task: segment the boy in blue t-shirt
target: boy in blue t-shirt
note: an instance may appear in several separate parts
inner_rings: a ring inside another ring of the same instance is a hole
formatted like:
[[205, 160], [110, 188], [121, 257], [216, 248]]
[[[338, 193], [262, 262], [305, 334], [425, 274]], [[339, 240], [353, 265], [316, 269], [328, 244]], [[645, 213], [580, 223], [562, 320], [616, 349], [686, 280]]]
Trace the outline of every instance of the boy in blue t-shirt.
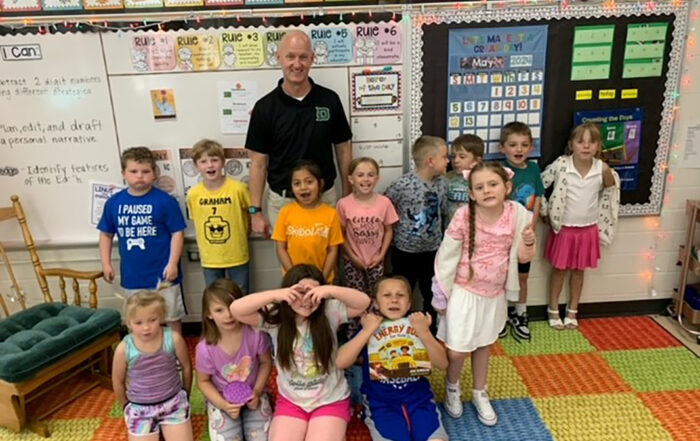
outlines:
[[[503, 127], [500, 137], [500, 151], [507, 157], [503, 165], [514, 172], [512, 180], [512, 190], [510, 194], [510, 199], [518, 202], [533, 213], [532, 222], [532, 228], [535, 232], [539, 215], [541, 198], [544, 194], [544, 188], [540, 174], [540, 169], [536, 162], [527, 160], [533, 149], [533, 139], [529, 125], [516, 121], [507, 124]], [[511, 325], [516, 336], [525, 339], [530, 339], [531, 335], [530, 331], [526, 305], [528, 292], [527, 284], [530, 268], [530, 262], [523, 264], [518, 264], [520, 287], [519, 299], [515, 305], [509, 300], [508, 315], [509, 319], [499, 335], [500, 339], [507, 335], [507, 325]]]
[[[363, 383], [361, 388], [365, 410], [365, 421], [373, 440], [381, 439], [423, 441], [432, 440], [449, 440], [426, 375], [431, 369], [423, 367], [428, 363], [434, 368], [447, 369], [448, 361], [445, 349], [430, 332], [431, 315], [417, 311], [405, 318], [411, 307], [409, 280], [401, 276], [384, 276], [375, 286], [374, 295], [381, 316], [371, 313], [366, 314], [361, 321], [362, 327], [350, 341], [338, 349], [336, 364], [339, 369], [351, 367], [361, 352], [363, 359]], [[391, 357], [391, 351], [396, 353], [393, 360], [381, 360], [376, 353], [371, 361], [368, 352], [369, 340], [377, 340], [384, 350]]]
[[157, 177], [154, 154], [146, 147], [136, 147], [125, 150], [121, 157], [122, 175], [128, 187], [110, 197], [105, 205], [102, 217], [97, 227], [100, 231], [99, 247], [104, 276], [107, 282], [112, 283], [115, 277], [111, 259], [113, 236], [117, 234], [119, 246], [121, 285], [124, 295], [128, 297], [136, 291], [157, 289], [166, 300], [167, 310], [166, 322], [174, 331], [181, 332], [181, 320], [186, 313], [182, 296], [180, 261], [184, 243], [185, 221], [177, 201], [173, 197], [153, 186]]

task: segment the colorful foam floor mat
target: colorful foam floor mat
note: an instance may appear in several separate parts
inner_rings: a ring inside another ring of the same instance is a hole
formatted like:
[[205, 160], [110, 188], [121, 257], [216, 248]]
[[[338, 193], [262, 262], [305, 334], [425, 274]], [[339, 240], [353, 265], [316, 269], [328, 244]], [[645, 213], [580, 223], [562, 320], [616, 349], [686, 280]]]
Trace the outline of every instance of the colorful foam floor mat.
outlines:
[[[481, 426], [471, 403], [471, 371], [465, 368], [461, 379], [465, 409], [463, 416], [457, 420], [445, 415], [443, 420], [451, 440], [490, 440], [623, 441], [700, 440], [700, 360], [649, 317], [582, 319], [578, 330], [554, 331], [544, 322], [531, 322], [532, 342], [517, 342], [510, 336], [500, 341], [493, 347], [488, 380], [490, 393], [500, 421], [493, 427]], [[53, 441], [115, 441], [128, 440], [120, 408], [110, 390], [97, 389], [51, 416], [48, 422]], [[192, 414], [195, 440], [209, 440], [203, 396], [196, 389], [192, 395]], [[347, 441], [369, 440], [369, 433], [360, 419], [354, 417], [348, 430]], [[27, 430], [18, 435], [0, 427], [0, 441], [43, 440]], [[437, 401], [444, 401], [444, 373], [436, 373], [430, 378]], [[189, 339], [192, 349], [197, 341]]]

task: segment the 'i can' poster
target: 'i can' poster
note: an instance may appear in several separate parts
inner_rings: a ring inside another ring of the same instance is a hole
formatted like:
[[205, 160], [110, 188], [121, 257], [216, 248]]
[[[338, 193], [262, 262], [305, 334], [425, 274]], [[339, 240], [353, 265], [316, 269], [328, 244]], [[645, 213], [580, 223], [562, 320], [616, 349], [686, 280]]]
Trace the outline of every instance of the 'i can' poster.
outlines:
[[474, 134], [480, 137], [487, 147], [485, 157], [491, 159], [500, 157], [499, 142], [501, 128], [509, 122], [519, 121], [528, 125], [532, 132], [534, 148], [531, 156], [538, 157], [541, 153], [541, 129], [543, 109], [547, 39], [547, 25], [490, 28], [452, 29], [449, 33], [449, 45], [447, 109], [447, 137], [448, 143], [463, 134]]

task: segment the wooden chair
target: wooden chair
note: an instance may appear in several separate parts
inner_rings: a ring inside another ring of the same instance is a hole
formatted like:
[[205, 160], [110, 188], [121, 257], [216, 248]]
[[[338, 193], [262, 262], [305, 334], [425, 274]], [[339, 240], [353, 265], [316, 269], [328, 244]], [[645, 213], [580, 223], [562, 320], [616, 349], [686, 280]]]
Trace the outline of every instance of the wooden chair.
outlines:
[[[10, 382], [0, 378], [0, 425], [18, 433], [26, 427], [43, 436], [50, 436], [48, 429], [40, 420], [98, 385], [111, 388], [111, 370], [112, 346], [120, 340], [118, 331], [119, 313], [112, 310], [96, 310], [98, 301], [96, 280], [102, 276], [102, 271], [80, 271], [64, 268], [44, 268], [40, 260], [18, 196], [12, 195], [12, 206], [0, 208], [0, 222], [15, 219], [19, 224], [44, 300], [43, 307], [85, 315], [89, 311], [91, 327], [97, 322], [103, 327], [96, 332], [84, 337], [86, 343], [79, 342], [69, 348], [70, 353], [57, 355], [56, 360], [47, 358], [51, 364], [42, 368], [27, 378], [17, 382]], [[17, 281], [6, 251], [0, 241], [0, 254], [10, 281], [12, 295], [6, 297], [13, 303], [17, 302], [21, 310], [28, 311], [23, 293]], [[68, 304], [68, 294], [66, 290], [66, 278], [72, 279], [73, 303], [79, 307], [82, 302], [79, 281], [88, 281], [90, 311], [83, 308], [76, 310], [71, 306], [62, 306]], [[54, 302], [47, 281], [47, 277], [58, 277], [61, 305], [53, 306], [45, 304]], [[0, 307], [4, 313], [5, 319], [0, 320], [0, 326], [4, 320], [9, 324], [11, 320], [29, 312], [19, 312], [13, 317], [7, 303], [0, 292]], [[67, 314], [58, 320], [76, 322]], [[92, 320], [99, 315], [109, 320]], [[113, 326], [115, 312], [117, 324]], [[81, 327], [80, 332], [86, 333], [86, 329]]]

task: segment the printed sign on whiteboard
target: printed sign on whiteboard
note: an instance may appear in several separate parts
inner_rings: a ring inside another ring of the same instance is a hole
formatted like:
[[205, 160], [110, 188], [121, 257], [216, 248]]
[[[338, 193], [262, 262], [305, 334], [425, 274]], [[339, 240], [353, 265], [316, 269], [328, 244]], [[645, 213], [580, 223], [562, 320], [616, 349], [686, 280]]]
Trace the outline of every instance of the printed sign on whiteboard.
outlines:
[[400, 111], [401, 101], [401, 73], [397, 71], [372, 71], [370, 72], [364, 72], [354, 73], [352, 77], [352, 108], [353, 112], [358, 112], [384, 110], [389, 110]]
[[221, 132], [225, 134], [246, 134], [252, 110], [257, 99], [257, 82], [253, 81], [239, 81], [235, 82], [219, 81], [218, 85]]

